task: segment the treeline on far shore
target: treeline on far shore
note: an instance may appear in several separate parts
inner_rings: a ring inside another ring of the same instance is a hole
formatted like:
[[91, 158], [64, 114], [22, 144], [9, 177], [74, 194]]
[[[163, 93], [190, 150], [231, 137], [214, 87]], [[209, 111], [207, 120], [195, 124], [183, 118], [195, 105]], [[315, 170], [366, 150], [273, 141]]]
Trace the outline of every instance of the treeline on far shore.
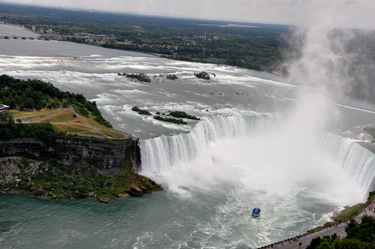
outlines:
[[185, 19], [176, 19], [146, 16], [96, 12], [72, 11], [60, 9], [40, 8], [33, 6], [28, 6], [5, 4], [0, 4], [0, 19], [9, 23], [20, 25], [30, 29], [35, 25], [37, 29], [42, 28], [52, 34], [67, 36], [68, 40], [75, 42], [89, 44], [95, 44], [103, 47], [159, 54], [168, 58], [189, 61], [217, 63], [258, 70], [273, 70], [281, 63], [280, 47], [285, 45], [281, 36], [288, 31], [289, 26], [281, 25], [239, 23], [233, 22]]
[[[303, 49], [308, 36], [307, 29], [300, 29], [296, 32], [290, 32], [294, 29], [290, 26], [253, 23], [242, 23], [223, 21], [184, 19], [175, 19], [138, 15], [97, 12], [73, 11], [54, 8], [46, 8], [0, 3], [0, 20], [13, 24], [20, 25], [30, 29], [34, 25], [38, 30], [42, 28], [49, 34], [64, 36], [69, 41], [100, 46], [107, 48], [135, 51], [156, 54], [171, 59], [207, 63], [213, 63], [227, 65], [256, 70], [272, 72], [277, 71], [279, 75], [288, 75], [287, 61], [298, 61], [304, 54]], [[334, 84], [325, 84], [335, 93], [339, 92], [359, 100], [366, 100], [375, 103], [375, 85], [373, 81], [375, 74], [374, 66], [375, 62], [375, 32], [364, 32], [356, 30], [333, 29], [327, 35], [332, 40], [331, 49], [340, 59], [335, 61], [335, 66], [330, 69], [332, 76], [332, 81], [339, 80]], [[333, 64], [327, 62], [324, 67], [330, 68]], [[302, 66], [299, 71], [304, 71]], [[336, 46], [336, 40], [340, 46]], [[30, 102], [25, 103], [30, 106]]]

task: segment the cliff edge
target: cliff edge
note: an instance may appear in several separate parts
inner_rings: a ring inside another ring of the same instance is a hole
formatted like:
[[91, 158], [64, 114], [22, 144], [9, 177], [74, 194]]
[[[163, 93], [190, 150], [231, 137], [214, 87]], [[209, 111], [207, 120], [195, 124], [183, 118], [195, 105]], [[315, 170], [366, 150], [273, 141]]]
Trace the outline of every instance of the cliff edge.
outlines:
[[109, 202], [119, 197], [138, 196], [156, 191], [161, 189], [156, 183], [136, 173], [140, 165], [140, 151], [137, 138], [132, 138], [128, 140], [93, 142], [89, 139], [71, 138], [65, 138], [57, 139], [53, 145], [47, 145], [41, 141], [28, 138], [9, 140], [0, 140], [0, 192], [5, 193], [14, 193], [31, 195], [48, 199], [60, 199], [95, 198], [104, 202]]

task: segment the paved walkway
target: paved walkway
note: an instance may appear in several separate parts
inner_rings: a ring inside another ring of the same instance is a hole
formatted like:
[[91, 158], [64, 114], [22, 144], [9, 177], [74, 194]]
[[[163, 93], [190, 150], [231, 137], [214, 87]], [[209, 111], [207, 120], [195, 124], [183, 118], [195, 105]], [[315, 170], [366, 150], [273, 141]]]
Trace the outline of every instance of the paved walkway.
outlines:
[[[261, 247], [262, 249], [269, 248], [297, 249], [299, 248], [304, 249], [310, 244], [311, 240], [317, 237], [322, 237], [327, 235], [331, 235], [335, 233], [341, 238], [346, 237], [345, 228], [349, 222], [349, 220], [344, 221], [346, 222], [341, 222], [326, 228], [317, 231], [312, 233], [306, 234], [301, 235], [294, 238], [284, 240], [283, 242], [277, 243], [272, 244], [267, 246]], [[353, 217], [360, 224], [362, 216], [367, 215], [375, 217], [375, 199], [373, 199], [360, 213]]]
[[[51, 113], [57, 112], [63, 108], [60, 107], [59, 109], [47, 112], [45, 112], [37, 114], [25, 116], [21, 116], [14, 119], [22, 119], [32, 117], [39, 116]], [[56, 113], [56, 115], [59, 114], [57, 115], [61, 115], [61, 113]]]

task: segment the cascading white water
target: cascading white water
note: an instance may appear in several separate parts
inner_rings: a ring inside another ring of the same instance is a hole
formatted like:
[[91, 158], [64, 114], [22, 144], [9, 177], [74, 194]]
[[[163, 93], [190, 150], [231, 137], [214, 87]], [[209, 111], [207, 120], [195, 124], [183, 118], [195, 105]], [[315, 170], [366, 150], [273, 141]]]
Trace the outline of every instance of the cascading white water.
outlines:
[[[211, 183], [218, 178], [226, 180], [236, 178], [240, 178], [247, 174], [258, 174], [257, 166], [264, 173], [259, 177], [270, 176], [269, 181], [276, 181], [284, 176], [294, 183], [301, 181], [315, 182], [328, 190], [336, 187], [338, 192], [346, 183], [352, 186], [356, 190], [344, 190], [343, 196], [348, 192], [350, 197], [357, 196], [352, 202], [358, 202], [364, 198], [372, 180], [375, 176], [375, 157], [371, 152], [352, 141], [332, 134], [320, 134], [319, 138], [308, 141], [314, 136], [298, 134], [294, 137], [284, 131], [281, 135], [272, 128], [280, 128], [279, 122], [269, 119], [240, 116], [208, 118], [200, 123], [190, 132], [172, 136], [163, 136], [141, 141], [142, 168], [141, 173], [161, 183], [179, 185], [187, 185], [201, 181], [207, 181]], [[337, 192], [331, 192], [327, 190], [327, 195], [337, 195]], [[343, 203], [351, 200], [344, 198], [337, 202]], [[339, 178], [339, 183], [331, 179]], [[236, 172], [240, 164], [242, 169]], [[327, 181], [332, 182], [332, 186], [328, 185]], [[244, 168], [249, 167], [250, 173]], [[227, 165], [222, 167], [217, 165]], [[190, 180], [188, 175], [192, 175]]]
[[142, 172], [160, 172], [165, 170], [180, 162], [187, 162], [205, 153], [209, 143], [217, 141], [219, 138], [230, 137], [234, 138], [238, 136], [247, 134], [269, 126], [270, 121], [268, 120], [251, 117], [232, 116], [230, 117], [223, 117], [209, 118], [204, 121], [198, 123], [194, 129], [188, 133], [183, 133], [173, 136], [162, 136], [145, 140], [141, 140], [142, 164]]
[[342, 166], [342, 170], [353, 179], [362, 188], [368, 190], [375, 176], [375, 155], [371, 152], [358, 144], [348, 139], [346, 139], [331, 133], [323, 137], [323, 142], [325, 150], [330, 156], [334, 157], [336, 162], [337, 162]]

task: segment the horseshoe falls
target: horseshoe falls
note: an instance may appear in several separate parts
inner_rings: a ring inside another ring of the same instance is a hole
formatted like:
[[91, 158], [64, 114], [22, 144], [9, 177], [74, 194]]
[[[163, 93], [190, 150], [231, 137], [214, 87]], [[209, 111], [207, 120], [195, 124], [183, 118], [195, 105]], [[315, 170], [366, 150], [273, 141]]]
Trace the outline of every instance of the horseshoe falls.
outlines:
[[259, 193], [275, 193], [281, 190], [289, 191], [298, 190], [336, 201], [342, 205], [359, 203], [365, 197], [375, 176], [375, 169], [374, 154], [351, 140], [329, 133], [323, 133], [312, 140], [307, 140], [310, 136], [287, 134], [288, 129], [277, 130], [280, 126], [280, 122], [267, 119], [239, 116], [228, 117], [210, 118], [201, 122], [190, 132], [172, 136], [162, 136], [141, 141], [142, 164], [140, 173], [155, 180], [167, 189], [183, 194], [191, 195], [195, 190], [199, 191], [198, 186], [215, 192], [219, 189], [238, 189], [242, 191], [246, 189], [254, 194]]
[[[140, 173], [160, 183], [169, 193], [169, 197], [180, 202], [192, 202], [198, 205], [210, 206], [210, 222], [196, 232], [207, 232], [210, 237], [223, 236], [217, 244], [209, 239], [204, 245], [218, 246], [235, 234], [242, 234], [241, 240], [255, 247], [293, 235], [288, 231], [296, 229], [303, 233], [315, 224], [327, 222], [340, 206], [357, 204], [365, 199], [375, 175], [375, 162], [374, 154], [351, 140], [326, 132], [309, 141], [309, 136], [288, 134], [288, 129], [280, 130], [280, 121], [243, 116], [206, 118], [190, 132], [172, 136], [162, 136], [141, 141], [142, 167]], [[262, 221], [252, 221], [249, 215], [253, 207], [262, 207]], [[201, 207], [196, 211], [201, 213]], [[243, 244], [238, 240], [238, 245]], [[316, 210], [326, 210], [321, 212]]]

